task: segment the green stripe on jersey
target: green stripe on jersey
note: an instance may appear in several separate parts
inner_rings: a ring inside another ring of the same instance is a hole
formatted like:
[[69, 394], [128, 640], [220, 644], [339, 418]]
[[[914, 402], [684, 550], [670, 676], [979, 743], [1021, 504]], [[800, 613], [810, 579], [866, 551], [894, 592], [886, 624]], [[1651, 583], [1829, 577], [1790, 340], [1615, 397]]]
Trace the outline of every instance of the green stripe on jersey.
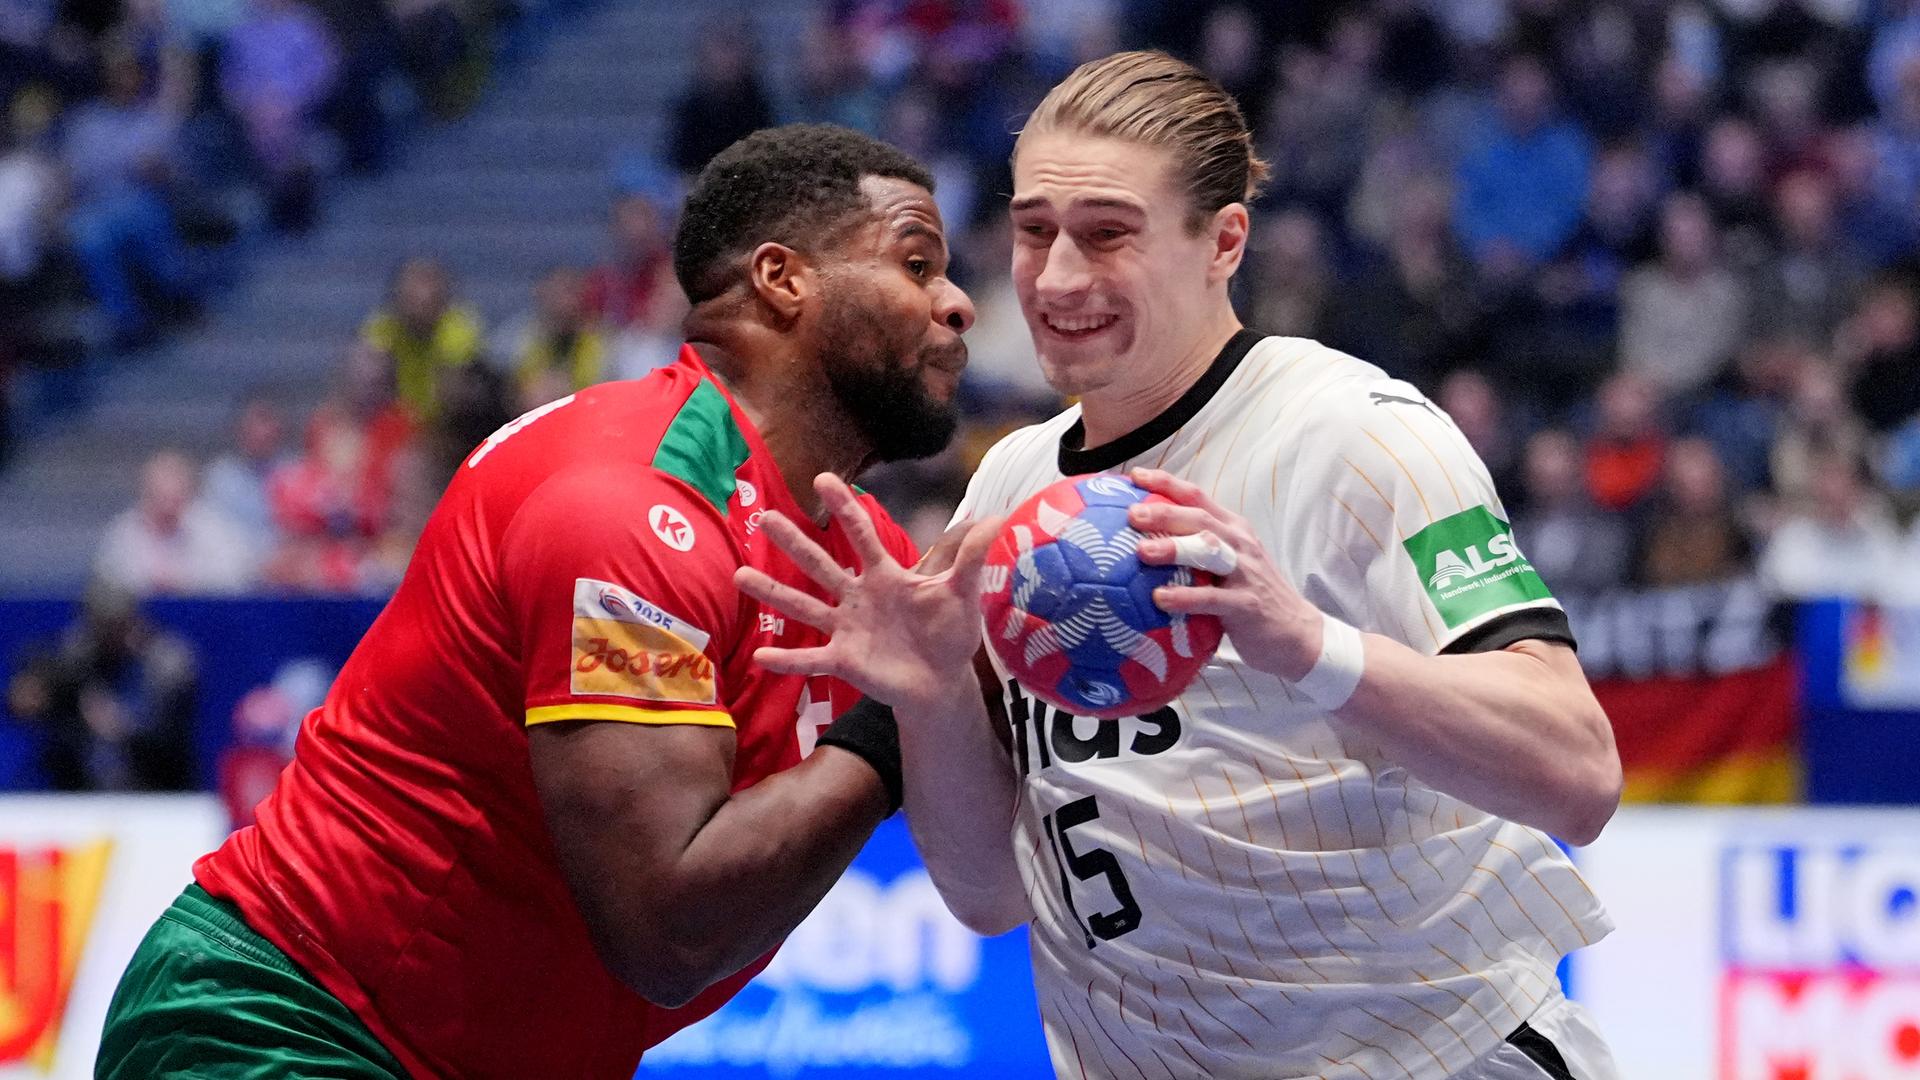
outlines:
[[725, 516], [736, 485], [736, 471], [749, 459], [751, 451], [734, 418], [725, 396], [709, 381], [703, 380], [693, 391], [672, 420], [654, 454], [653, 465], [665, 473], [680, 478], [701, 493]]

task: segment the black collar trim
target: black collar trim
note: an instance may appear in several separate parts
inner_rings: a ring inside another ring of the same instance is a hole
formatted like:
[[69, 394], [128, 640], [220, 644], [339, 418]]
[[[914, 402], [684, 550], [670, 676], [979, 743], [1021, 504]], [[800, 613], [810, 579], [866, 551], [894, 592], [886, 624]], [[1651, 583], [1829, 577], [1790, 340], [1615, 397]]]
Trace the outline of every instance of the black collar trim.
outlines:
[[1101, 446], [1090, 448], [1083, 447], [1085, 434], [1083, 421], [1078, 420], [1061, 436], [1058, 453], [1058, 468], [1062, 475], [1070, 476], [1110, 470], [1169, 438], [1208, 404], [1251, 350], [1265, 335], [1243, 328], [1229, 340], [1198, 381], [1170, 406], [1143, 425]]

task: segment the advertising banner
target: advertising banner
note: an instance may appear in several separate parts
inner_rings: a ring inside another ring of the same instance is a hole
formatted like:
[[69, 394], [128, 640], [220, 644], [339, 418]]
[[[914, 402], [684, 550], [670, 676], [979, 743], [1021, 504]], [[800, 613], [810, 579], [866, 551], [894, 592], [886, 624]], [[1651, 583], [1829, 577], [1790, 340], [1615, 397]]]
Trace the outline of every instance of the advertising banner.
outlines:
[[191, 863], [225, 836], [225, 812], [211, 795], [185, 796], [19, 796], [0, 799], [0, 1080], [81, 1080], [90, 1076], [101, 1027], [120, 974], [150, 925], [189, 881]]
[[732, 1080], [747, 1077], [830, 1077], [840, 1080], [989, 1077], [999, 1080], [1049, 1080], [1053, 1076], [1039, 1027], [1024, 930], [986, 941], [966, 930], [946, 910], [911, 844], [904, 820], [897, 815], [885, 823], [817, 910], [798, 927], [768, 969], [727, 1006], [648, 1052], [639, 1077], [681, 1080]]
[[1796, 665], [1784, 642], [1782, 613], [1754, 579], [1737, 579], [1691, 587], [1621, 591], [1567, 598], [1566, 605], [1580, 645], [1580, 659], [1613, 726], [1626, 780], [1626, 800], [1637, 802], [1777, 803], [1798, 801], [1802, 786], [1799, 750], [1800, 700]]
[[1576, 853], [1582, 870], [1620, 925], [1614, 936], [1576, 954], [1571, 977], [1574, 994], [1592, 1009], [1615, 1052], [1623, 1076], [1643, 1080], [1895, 1080], [1920, 1076], [1920, 811], [1819, 808], [1722, 810], [1634, 808], [1620, 812], [1597, 843]]

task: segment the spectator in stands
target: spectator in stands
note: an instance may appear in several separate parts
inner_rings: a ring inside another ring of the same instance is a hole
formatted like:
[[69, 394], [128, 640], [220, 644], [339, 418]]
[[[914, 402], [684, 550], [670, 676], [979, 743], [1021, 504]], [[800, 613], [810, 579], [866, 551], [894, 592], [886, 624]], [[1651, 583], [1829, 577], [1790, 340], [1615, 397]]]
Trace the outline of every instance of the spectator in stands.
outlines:
[[39, 728], [42, 767], [52, 788], [59, 791], [182, 791], [197, 788], [193, 759], [193, 722], [198, 690], [195, 660], [188, 644], [142, 617], [131, 592], [98, 580], [87, 589], [79, 620], [63, 633], [54, 649], [28, 662], [9, 687], [8, 706], [17, 717]]
[[615, 331], [654, 321], [651, 311], [679, 289], [672, 275], [670, 244], [670, 210], [664, 190], [629, 190], [616, 196], [610, 213], [611, 258], [588, 271], [582, 284], [586, 314]]
[[585, 311], [608, 334], [608, 373], [618, 378], [637, 378], [676, 359], [681, 339], [680, 325], [686, 311], [686, 300], [672, 274], [669, 246], [672, 206], [671, 181], [647, 169], [632, 188], [615, 198], [611, 215], [612, 258], [588, 271], [583, 285]]
[[1382, 246], [1364, 253], [1360, 269], [1350, 282], [1332, 292], [1327, 343], [1370, 360], [1394, 376], [1431, 390], [1460, 359], [1473, 353], [1482, 329], [1482, 306], [1477, 296], [1472, 269], [1448, 229], [1448, 188], [1438, 176], [1417, 174], [1393, 191], [1392, 222], [1385, 228]]
[[1810, 498], [1776, 528], [1760, 559], [1761, 579], [1779, 595], [1792, 599], [1831, 597], [1876, 598], [1912, 570], [1899, 565], [1902, 553], [1901, 538], [1882, 500], [1864, 482], [1858, 457], [1844, 451], [1822, 450], [1813, 457]]
[[1716, 120], [1709, 129], [1702, 152], [1700, 192], [1721, 235], [1725, 260], [1742, 272], [1756, 266], [1764, 256], [1768, 231], [1771, 227], [1766, 168], [1766, 149], [1760, 134], [1750, 122], [1732, 115]]
[[774, 124], [775, 120], [772, 103], [762, 84], [756, 43], [751, 26], [743, 16], [716, 19], [702, 35], [694, 65], [694, 83], [674, 106], [669, 140], [671, 164], [684, 176], [692, 176], [718, 152], [752, 131]]
[[0, 119], [0, 312], [13, 310], [7, 299], [23, 292], [44, 267], [50, 243], [55, 239], [63, 197], [63, 185], [58, 163], [46, 146], [44, 136], [51, 118], [44, 95], [22, 95]]
[[1770, 454], [1770, 473], [1775, 494], [1793, 504], [1812, 500], [1817, 460], [1826, 455], [1857, 459], [1866, 453], [1869, 432], [1849, 407], [1843, 382], [1833, 363], [1821, 357], [1804, 364], [1795, 375], [1787, 412]]
[[1624, 518], [1598, 510], [1589, 499], [1583, 477], [1580, 445], [1570, 433], [1559, 429], [1546, 429], [1529, 438], [1524, 451], [1524, 508], [1513, 517], [1515, 540], [1555, 594], [1592, 594], [1624, 584], [1627, 574], [1631, 539]]
[[352, 420], [365, 440], [370, 469], [377, 475], [390, 475], [396, 458], [416, 441], [416, 426], [406, 407], [397, 398], [394, 362], [389, 354], [361, 339], [350, 346], [340, 371], [340, 389], [333, 399], [340, 411]]
[[1455, 223], [1466, 248], [1482, 271], [1502, 280], [1514, 278], [1556, 254], [1578, 227], [1591, 157], [1587, 136], [1574, 124], [1558, 116], [1553, 83], [1546, 67], [1539, 58], [1523, 54], [1507, 59], [1500, 74], [1496, 102], [1497, 122], [1461, 161]]
[[1642, 377], [1626, 371], [1607, 379], [1597, 394], [1597, 426], [1585, 449], [1587, 487], [1595, 504], [1604, 511], [1619, 512], [1637, 508], [1659, 482], [1667, 439], [1660, 412], [1661, 402], [1655, 390]]
[[1324, 233], [1317, 219], [1302, 208], [1288, 208], [1267, 221], [1249, 261], [1258, 261], [1260, 269], [1250, 301], [1250, 322], [1271, 335], [1318, 338], [1325, 335], [1334, 283]]
[[7, 115], [0, 115], [0, 471], [5, 469], [13, 447], [11, 386], [14, 372], [28, 365], [48, 365], [51, 361], [47, 329], [41, 324], [53, 292], [48, 251], [59, 230], [64, 191], [56, 161], [44, 148], [44, 132], [50, 121], [51, 100], [45, 94], [22, 94]]
[[317, 410], [309, 422], [304, 454], [276, 469], [269, 482], [269, 498], [284, 542], [264, 569], [263, 577], [269, 584], [303, 591], [350, 592], [359, 588], [361, 558], [370, 540], [384, 528], [389, 492], [388, 482], [369, 450], [368, 436], [345, 409], [331, 402]]
[[1654, 587], [1681, 586], [1722, 580], [1742, 574], [1751, 563], [1750, 541], [1727, 493], [1723, 467], [1713, 445], [1703, 438], [1692, 437], [1675, 440], [1667, 450], [1663, 488], [1658, 505], [1650, 515], [1636, 577], [1641, 584]]
[[239, 592], [252, 583], [257, 565], [249, 557], [249, 548], [243, 531], [196, 497], [197, 479], [194, 464], [181, 452], [168, 450], [152, 455], [142, 468], [138, 501], [110, 522], [94, 561], [95, 577], [140, 596], [160, 594], [214, 594]]
[[1369, 141], [1354, 134], [1367, 131], [1378, 111], [1383, 90], [1377, 75], [1380, 41], [1378, 24], [1358, 11], [1337, 16], [1325, 52], [1300, 45], [1287, 46], [1278, 61], [1282, 84], [1267, 108], [1267, 123], [1255, 127], [1273, 171], [1268, 190], [1273, 201], [1304, 204], [1326, 219], [1337, 218], [1364, 165]]
[[400, 64], [431, 112], [443, 118], [454, 118], [469, 108], [479, 87], [478, 73], [471, 71], [471, 33], [462, 4], [455, 0], [387, 0], [387, 11], [396, 30]]
[[1712, 220], [1700, 198], [1678, 192], [1665, 199], [1661, 215], [1659, 260], [1628, 273], [1620, 291], [1621, 318], [1619, 352], [1621, 368], [1636, 374], [1663, 396], [1678, 397], [1695, 391], [1713, 379], [1734, 353], [1747, 317], [1747, 293], [1739, 278], [1721, 264]]
[[1750, 333], [1766, 336], [1794, 336], [1809, 340], [1827, 340], [1845, 313], [1845, 307], [1866, 276], [1863, 258], [1848, 248], [1838, 229], [1832, 184], [1823, 174], [1804, 169], [1785, 175], [1776, 187], [1774, 200], [1777, 243], [1760, 267], [1752, 286]]
[[794, 59], [799, 66], [795, 91], [795, 122], [836, 124], [871, 134], [878, 133], [883, 101], [878, 85], [865, 76], [850, 29], [838, 20], [823, 16], [808, 26]]
[[390, 284], [387, 304], [368, 318], [362, 330], [362, 339], [387, 353], [393, 359], [398, 397], [417, 419], [431, 418], [437, 410], [438, 384], [445, 372], [469, 366], [480, 356], [483, 341], [481, 321], [473, 309], [453, 303], [450, 276], [442, 264], [430, 258], [416, 257], [401, 263]]
[[1788, 338], [1752, 340], [1744, 345], [1734, 367], [1690, 413], [1685, 430], [1712, 443], [1723, 467], [1732, 494], [1742, 496], [1765, 490], [1770, 480], [1770, 453], [1785, 420], [1787, 400], [1803, 365], [1820, 362], [1804, 343]]
[[1652, 161], [1640, 146], [1628, 143], [1608, 147], [1599, 153], [1592, 171], [1580, 226], [1540, 281], [1541, 297], [1552, 307], [1565, 311], [1580, 335], [1606, 341], [1618, 331], [1620, 290], [1629, 271], [1652, 260], [1657, 253], [1655, 212], [1658, 206], [1658, 181]]
[[439, 383], [436, 409], [432, 424], [425, 428], [419, 441], [419, 450], [425, 455], [429, 471], [429, 486], [440, 491], [475, 447], [515, 416], [512, 409], [513, 393], [508, 381], [490, 364], [471, 364], [445, 370]]
[[[91, 291], [109, 319], [117, 344], [133, 346], [153, 340], [161, 316], [186, 310], [194, 297], [186, 253], [167, 197], [176, 173], [177, 136], [187, 103], [162, 94], [147, 95], [146, 75], [134, 54], [117, 48], [103, 61], [104, 97], [77, 108], [68, 122], [61, 156], [71, 181], [75, 203], [69, 223], [71, 241]], [[157, 312], [141, 285], [149, 285], [161, 304]]]
[[208, 464], [201, 485], [201, 502], [241, 530], [254, 563], [262, 563], [278, 544], [279, 536], [268, 492], [270, 477], [290, 461], [284, 447], [285, 415], [277, 402], [266, 396], [250, 396], [243, 404], [236, 421], [233, 448]]
[[1847, 377], [1852, 408], [1876, 433], [1888, 433], [1920, 412], [1920, 308], [1917, 304], [1913, 282], [1899, 275], [1879, 278], [1857, 297], [1853, 312], [1835, 338], [1836, 358]]
[[249, 0], [247, 15], [228, 32], [222, 53], [219, 82], [223, 102], [240, 122], [268, 192], [269, 218], [277, 226], [302, 232], [313, 224], [317, 197], [313, 146], [319, 110], [332, 93], [340, 59], [322, 19], [296, 0]]
[[1526, 433], [1525, 419], [1511, 411], [1486, 375], [1477, 369], [1463, 368], [1450, 373], [1440, 384], [1435, 400], [1456, 425], [1486, 466], [1497, 490], [1511, 490], [1517, 486], [1521, 441]]
[[1858, 125], [1833, 131], [1826, 140], [1824, 155], [1829, 164], [1837, 202], [1838, 227], [1845, 245], [1862, 256], [1870, 267], [1883, 268], [1911, 255], [1917, 246], [1916, 223], [1911, 209], [1903, 209], [1893, 193], [1880, 182], [1878, 156], [1870, 129]]
[[1907, 208], [1910, 214], [1920, 196], [1920, 50], [1905, 55], [1898, 64], [1890, 100], [1883, 101], [1874, 129], [1874, 146], [1879, 167], [1877, 181], [1880, 189], [1894, 205]]
[[550, 268], [534, 287], [534, 308], [508, 326], [495, 351], [508, 364], [516, 386], [516, 411], [525, 411], [608, 378], [608, 348], [605, 334], [586, 312], [582, 274], [577, 268], [563, 265]]

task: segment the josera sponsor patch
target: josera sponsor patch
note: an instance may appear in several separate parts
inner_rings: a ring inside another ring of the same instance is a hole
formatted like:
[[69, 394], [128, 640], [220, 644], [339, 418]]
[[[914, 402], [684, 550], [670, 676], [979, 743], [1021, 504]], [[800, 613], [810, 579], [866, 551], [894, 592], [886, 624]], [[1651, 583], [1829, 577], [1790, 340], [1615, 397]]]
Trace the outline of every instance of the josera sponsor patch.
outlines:
[[615, 696], [649, 701], [712, 704], [716, 699], [714, 667], [704, 654], [709, 634], [619, 585], [581, 577], [575, 583], [572, 635], [571, 692], [576, 695]]
[[1502, 607], [1548, 598], [1552, 595], [1515, 544], [1509, 525], [1483, 506], [1476, 506], [1435, 522], [1403, 541], [1429, 597], [1450, 629]]

